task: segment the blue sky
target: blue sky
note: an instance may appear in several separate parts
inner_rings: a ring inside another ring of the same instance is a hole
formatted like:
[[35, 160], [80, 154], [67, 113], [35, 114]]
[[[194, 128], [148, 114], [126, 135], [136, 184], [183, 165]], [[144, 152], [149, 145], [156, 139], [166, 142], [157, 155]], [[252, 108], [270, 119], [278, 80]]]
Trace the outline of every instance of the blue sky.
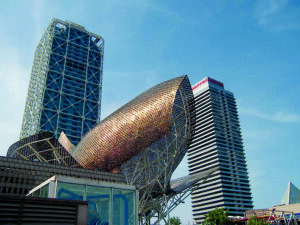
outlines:
[[[300, 0], [274, 0], [254, 1], [230, 0], [150, 1], [137, 0], [77, 1], [28, 1], [1, 1], [0, 14], [0, 127], [0, 155], [5, 155], [8, 146], [18, 139], [35, 48], [52, 17], [75, 22], [84, 26], [91, 32], [103, 35], [105, 42], [102, 114], [103, 118], [141, 92], [162, 81], [184, 74], [188, 75], [192, 84], [208, 76], [223, 82], [226, 88], [234, 93], [237, 100], [255, 208], [263, 208], [279, 203], [289, 179], [300, 188], [300, 149], [298, 143], [300, 132]], [[175, 212], [187, 224], [191, 219], [191, 205], [189, 200]], [[174, 177], [187, 174], [186, 162], [182, 162]]]

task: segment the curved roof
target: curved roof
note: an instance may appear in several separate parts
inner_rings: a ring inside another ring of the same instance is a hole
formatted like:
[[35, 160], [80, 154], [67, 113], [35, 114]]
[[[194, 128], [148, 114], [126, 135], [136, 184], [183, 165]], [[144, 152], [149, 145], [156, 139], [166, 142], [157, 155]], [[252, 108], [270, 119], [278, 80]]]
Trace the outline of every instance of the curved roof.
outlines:
[[62, 165], [75, 167], [79, 167], [78, 163], [74, 159], [70, 154], [58, 141], [50, 131], [44, 131], [39, 133], [22, 139], [16, 142], [10, 146], [7, 152], [7, 157], [43, 162], [51, 164]]

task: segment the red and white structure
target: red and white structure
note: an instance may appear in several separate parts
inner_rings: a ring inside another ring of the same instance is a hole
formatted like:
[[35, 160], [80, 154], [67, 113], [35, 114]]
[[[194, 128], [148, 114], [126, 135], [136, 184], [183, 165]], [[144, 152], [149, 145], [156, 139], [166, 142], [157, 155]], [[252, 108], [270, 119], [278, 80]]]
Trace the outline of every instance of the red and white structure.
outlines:
[[239, 122], [237, 108], [234, 96], [231, 92], [224, 89], [224, 84], [207, 76], [192, 87], [195, 99], [196, 119], [195, 133], [188, 150], [189, 172], [193, 174], [218, 166], [219, 170], [212, 175], [207, 181], [194, 190], [192, 194], [193, 218], [198, 225], [202, 222], [206, 213], [218, 207], [228, 208], [230, 216], [243, 216], [245, 211], [253, 208], [251, 193], [241, 132]]

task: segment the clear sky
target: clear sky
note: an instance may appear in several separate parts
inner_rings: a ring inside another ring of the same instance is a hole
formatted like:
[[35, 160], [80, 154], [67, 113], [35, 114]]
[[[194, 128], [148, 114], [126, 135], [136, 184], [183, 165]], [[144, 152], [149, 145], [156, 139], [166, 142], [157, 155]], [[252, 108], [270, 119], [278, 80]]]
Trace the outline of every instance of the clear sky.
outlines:
[[[52, 17], [75, 22], [84, 26], [91, 32], [102, 35], [105, 39], [102, 108], [102, 118], [153, 85], [180, 75], [187, 74], [193, 84], [207, 76], [222, 81], [227, 89], [234, 93], [237, 101], [255, 208], [262, 208], [279, 204], [288, 181], [292, 181], [296, 186], [300, 187], [300, 72], [300, 0], [265, 0], [261, 1], [249, 0], [192, 0], [188, 1], [176, 0], [157, 1], [153, 0], [62, 1], [58, 0], [44, 1], [7, 1], [1, 0], [0, 6], [0, 155], [5, 155], [9, 145], [18, 140], [29, 80], [35, 48]], [[189, 200], [175, 212], [187, 224], [191, 219], [191, 205]], [[174, 176], [187, 175], [187, 165], [183, 162]]]

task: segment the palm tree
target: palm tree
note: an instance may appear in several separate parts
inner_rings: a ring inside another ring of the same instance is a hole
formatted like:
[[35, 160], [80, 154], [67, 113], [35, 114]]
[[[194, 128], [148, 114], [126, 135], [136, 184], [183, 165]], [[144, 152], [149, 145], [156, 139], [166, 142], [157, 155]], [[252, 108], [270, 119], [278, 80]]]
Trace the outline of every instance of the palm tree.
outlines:
[[167, 224], [165, 225], [181, 225], [181, 221], [180, 221], [179, 217], [173, 217], [169, 219]]

